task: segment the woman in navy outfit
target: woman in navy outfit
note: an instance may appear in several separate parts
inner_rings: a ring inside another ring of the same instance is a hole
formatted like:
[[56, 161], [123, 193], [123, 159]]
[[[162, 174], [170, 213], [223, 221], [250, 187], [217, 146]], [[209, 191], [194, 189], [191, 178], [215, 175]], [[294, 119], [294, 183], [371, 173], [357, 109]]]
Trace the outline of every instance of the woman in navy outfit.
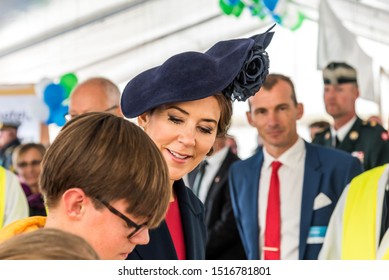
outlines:
[[175, 55], [159, 66], [143, 72], [128, 82], [121, 97], [121, 110], [127, 118], [137, 117], [138, 123], [156, 144], [166, 160], [169, 170], [171, 185], [173, 191], [166, 217], [157, 229], [150, 231], [150, 241], [147, 245], [137, 246], [127, 259], [167, 259], [174, 260], [205, 259], [206, 231], [204, 220], [204, 207], [201, 202], [183, 182], [182, 177], [194, 169], [206, 156], [212, 154], [212, 147], [216, 138], [225, 134], [230, 124], [232, 112], [232, 100], [244, 101], [258, 91], [268, 72], [269, 60], [265, 49], [271, 41], [273, 33], [268, 31], [250, 38], [220, 41], [204, 53], [196, 52], [186, 52]]

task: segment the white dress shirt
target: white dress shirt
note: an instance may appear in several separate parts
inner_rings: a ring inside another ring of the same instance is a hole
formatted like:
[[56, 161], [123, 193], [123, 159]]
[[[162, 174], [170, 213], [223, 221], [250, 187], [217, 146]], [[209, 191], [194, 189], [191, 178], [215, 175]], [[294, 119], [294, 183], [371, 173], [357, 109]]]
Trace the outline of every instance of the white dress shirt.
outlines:
[[206, 159], [208, 164], [207, 164], [203, 178], [200, 186], [199, 193], [199, 199], [204, 203], [206, 199], [209, 189], [214, 179], [224, 160], [227, 155], [229, 147], [225, 147], [219, 151], [211, 156], [207, 157]]
[[355, 122], [357, 118], [355, 115], [352, 119], [340, 128], [337, 131], [332, 125], [331, 127], [332, 145], [333, 147], [337, 146], [335, 144], [336, 142], [335, 137], [338, 137], [338, 139], [341, 143], [342, 142]]
[[263, 149], [264, 155], [264, 162], [262, 166], [259, 187], [259, 207], [260, 245], [261, 259], [263, 259], [263, 255], [264, 237], [265, 232], [267, 204], [270, 180], [272, 170], [271, 163], [275, 160], [280, 161], [282, 164], [278, 172], [280, 183], [281, 222], [281, 259], [287, 259], [296, 260], [299, 256], [298, 248], [299, 249], [300, 222], [304, 172], [306, 151], [304, 142], [300, 137], [293, 146], [285, 152], [277, 159], [274, 158], [267, 153], [266, 148]]

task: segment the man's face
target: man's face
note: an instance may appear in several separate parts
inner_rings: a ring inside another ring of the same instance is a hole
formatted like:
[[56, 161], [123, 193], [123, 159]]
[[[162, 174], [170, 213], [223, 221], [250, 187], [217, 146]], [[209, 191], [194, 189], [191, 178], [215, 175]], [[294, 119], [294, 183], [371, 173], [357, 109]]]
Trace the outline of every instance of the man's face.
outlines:
[[137, 245], [145, 245], [150, 241], [147, 222], [150, 218], [132, 215], [128, 211], [129, 201], [122, 199], [111, 201], [104, 201], [96, 197], [87, 196], [82, 188], [69, 188], [51, 205], [52, 201], [48, 203], [48, 212], [45, 227], [51, 228], [55, 228], [69, 232], [82, 237], [89, 243], [102, 259], [111, 260], [123, 260], [127, 258], [128, 254], [132, 252]]
[[268, 152], [273, 156], [278, 156], [291, 147], [296, 142], [298, 138], [296, 126], [296, 121], [301, 118], [303, 112], [303, 108], [301, 104], [295, 104], [292, 99], [292, 90], [289, 84], [284, 81], [280, 80], [269, 90], [261, 88], [259, 92], [250, 99], [251, 111], [247, 113], [247, 117], [250, 124], [254, 127], [256, 127], [260, 136], [264, 140], [264, 145]]
[[[134, 232], [134, 228], [129, 226], [123, 219], [116, 214], [112, 213], [105, 205], [102, 209], [97, 209], [90, 203], [84, 205], [83, 213], [80, 224], [71, 229], [73, 233], [79, 235], [89, 242], [102, 259], [113, 260], [124, 260], [134, 249], [138, 245], [146, 245], [149, 241], [149, 234], [147, 226], [143, 227], [132, 236], [129, 235]], [[131, 215], [126, 212], [127, 205], [124, 200], [118, 200], [120, 201], [110, 202], [110, 206], [135, 223], [140, 225], [148, 221], [143, 218], [138, 218]]]
[[343, 84], [334, 85], [330, 84], [326, 84], [324, 87], [324, 100], [326, 111], [330, 115], [335, 119], [350, 115], [355, 115], [355, 103], [358, 96], [358, 89], [356, 85], [352, 83], [345, 83]]
[[69, 116], [73, 117], [89, 112], [109, 112], [118, 115], [119, 109], [117, 106], [113, 107], [109, 101], [106, 95], [101, 88], [96, 85], [82, 85], [73, 92], [70, 97], [69, 102]]
[[4, 128], [0, 130], [0, 147], [2, 147], [10, 143], [17, 138], [17, 130], [14, 128]]

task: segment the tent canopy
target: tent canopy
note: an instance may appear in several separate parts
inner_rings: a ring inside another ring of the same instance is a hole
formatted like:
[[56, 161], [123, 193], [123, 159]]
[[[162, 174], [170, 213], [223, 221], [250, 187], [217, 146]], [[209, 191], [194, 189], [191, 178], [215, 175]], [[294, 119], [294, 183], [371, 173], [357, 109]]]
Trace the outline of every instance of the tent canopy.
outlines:
[[[273, 24], [273, 19], [268, 16], [264, 19], [253, 17], [246, 8], [239, 17], [225, 15], [219, 5], [219, 0], [34, 0], [6, 0], [0, 2], [0, 84], [34, 84], [44, 78], [57, 79], [64, 73], [75, 72], [81, 81], [92, 76], [103, 76], [111, 79], [122, 88], [128, 80], [141, 71], [160, 64], [170, 56], [179, 52], [191, 50], [204, 51], [220, 40], [250, 36], [264, 31]], [[327, 118], [322, 102], [322, 86], [321, 71], [317, 70], [318, 9], [320, 0], [292, 0], [287, 3], [304, 14], [306, 18], [300, 28], [295, 31], [276, 25], [274, 38], [268, 49], [271, 61], [270, 70], [290, 76], [295, 84], [298, 97], [305, 106], [305, 113], [301, 123], [306, 124], [314, 120]], [[361, 46], [372, 59], [389, 74], [389, 0], [327, 0], [346, 28], [356, 35]], [[244, 111], [248, 108], [245, 103], [234, 105], [233, 128], [253, 130], [247, 126]], [[363, 117], [379, 113], [381, 108], [376, 104], [362, 101], [356, 108]], [[389, 112], [382, 111], [385, 121], [388, 117]], [[382, 100], [384, 104], [389, 101], [385, 95]]]
[[[142, 70], [160, 63], [174, 53], [186, 50], [205, 50], [218, 40], [243, 36], [257, 32], [270, 25], [271, 17], [264, 20], [252, 17], [247, 10], [238, 18], [224, 15], [220, 8], [218, 0], [157, 0], [39, 0], [8, 0], [0, 2], [0, 42], [0, 83], [14, 83], [35, 82], [45, 76], [54, 77], [70, 71], [75, 72], [81, 77], [99, 74], [110, 77], [118, 83], [124, 82]], [[357, 35], [371, 40], [379, 45], [389, 45], [389, 1], [381, 0], [328, 0], [347, 28]], [[317, 21], [319, 0], [296, 0], [291, 3], [304, 13], [309, 20]], [[305, 44], [316, 39], [315, 35], [306, 39]], [[389, 68], [389, 63], [383, 66]]]

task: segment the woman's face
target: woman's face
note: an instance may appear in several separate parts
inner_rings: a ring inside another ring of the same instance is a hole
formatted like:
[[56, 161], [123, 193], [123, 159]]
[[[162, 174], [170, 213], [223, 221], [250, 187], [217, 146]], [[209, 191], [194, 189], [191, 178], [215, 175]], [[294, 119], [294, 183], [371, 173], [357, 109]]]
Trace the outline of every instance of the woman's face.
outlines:
[[216, 98], [212, 96], [203, 99], [161, 106], [156, 109], [151, 113], [145, 113], [138, 118], [139, 125], [143, 127], [145, 131], [153, 140], [163, 155], [169, 168], [170, 178], [173, 181], [180, 179], [196, 167], [204, 158], [211, 149], [214, 143], [217, 133], [217, 128], [221, 113], [219, 104]]
[[16, 163], [16, 170], [18, 174], [21, 181], [31, 187], [38, 186], [38, 181], [41, 170], [40, 164], [43, 157], [39, 151], [35, 148], [31, 148], [19, 156], [19, 157]]

